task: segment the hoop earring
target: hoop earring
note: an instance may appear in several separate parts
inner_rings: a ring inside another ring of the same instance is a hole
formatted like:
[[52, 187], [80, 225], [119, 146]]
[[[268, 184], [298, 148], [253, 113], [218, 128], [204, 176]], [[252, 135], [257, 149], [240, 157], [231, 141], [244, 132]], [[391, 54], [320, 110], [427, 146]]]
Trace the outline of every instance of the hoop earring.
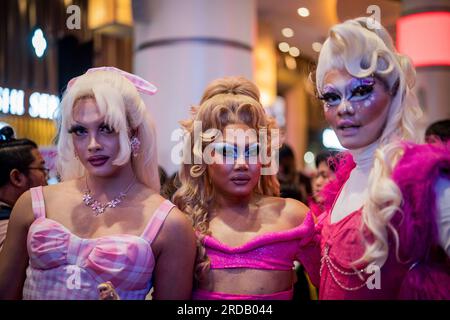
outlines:
[[138, 155], [141, 143], [139, 139], [135, 136], [132, 136], [130, 140], [130, 145], [133, 157], [137, 157]]

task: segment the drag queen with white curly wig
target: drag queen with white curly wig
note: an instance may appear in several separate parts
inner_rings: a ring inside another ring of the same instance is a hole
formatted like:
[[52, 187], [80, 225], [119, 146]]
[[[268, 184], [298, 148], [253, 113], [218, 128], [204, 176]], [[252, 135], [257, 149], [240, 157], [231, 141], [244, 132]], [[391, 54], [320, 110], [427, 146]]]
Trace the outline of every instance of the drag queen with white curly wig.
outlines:
[[320, 217], [318, 227], [321, 233], [320, 299], [393, 299], [402, 298], [425, 299], [448, 299], [450, 283], [448, 256], [450, 251], [449, 202], [450, 184], [449, 180], [450, 154], [448, 145], [417, 145], [420, 140], [417, 125], [421, 112], [412, 90], [415, 82], [415, 71], [408, 57], [397, 52], [390, 36], [383, 27], [369, 29], [368, 18], [358, 18], [333, 26], [321, 50], [315, 75], [315, 79], [318, 96], [323, 102], [325, 118], [336, 133], [341, 144], [349, 151], [341, 158], [336, 180], [323, 190], [326, 207], [325, 213]]

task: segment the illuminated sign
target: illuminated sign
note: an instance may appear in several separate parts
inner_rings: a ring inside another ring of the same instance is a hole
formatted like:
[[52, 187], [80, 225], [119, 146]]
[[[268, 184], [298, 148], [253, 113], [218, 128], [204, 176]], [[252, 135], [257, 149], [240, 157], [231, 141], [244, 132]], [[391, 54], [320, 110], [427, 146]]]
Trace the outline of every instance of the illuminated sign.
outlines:
[[55, 112], [59, 104], [59, 99], [57, 96], [35, 92], [30, 95], [29, 102], [30, 106], [28, 112], [31, 117], [39, 117], [45, 119], [53, 119], [54, 112]]
[[35, 53], [38, 58], [42, 57], [47, 47], [47, 42], [41, 29], [36, 29], [33, 35], [32, 40], [32, 44], [35, 50]]
[[[28, 115], [34, 118], [52, 119], [60, 101], [57, 96], [38, 92], [34, 92], [29, 96]], [[25, 114], [25, 107], [24, 103], [25, 99], [25, 94], [23, 90], [19, 90], [0, 87], [0, 112], [7, 114], [21, 116]]]
[[23, 115], [25, 111], [24, 106], [24, 91], [22, 90], [3, 88], [0, 87], [0, 110], [2, 113], [16, 115]]
[[397, 22], [397, 47], [400, 52], [410, 56], [415, 66], [446, 66], [450, 65], [450, 44], [449, 40], [450, 20], [450, 12], [426, 12], [400, 17]]

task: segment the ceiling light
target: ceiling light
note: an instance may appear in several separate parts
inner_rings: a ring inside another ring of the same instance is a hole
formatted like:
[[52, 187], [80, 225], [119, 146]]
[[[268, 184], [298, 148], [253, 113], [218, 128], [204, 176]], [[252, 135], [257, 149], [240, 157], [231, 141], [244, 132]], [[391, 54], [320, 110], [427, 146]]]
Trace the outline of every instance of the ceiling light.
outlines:
[[279, 43], [278, 47], [280, 51], [284, 52], [288, 52], [290, 47], [288, 43], [286, 42], [282, 42], [280, 43]]
[[304, 155], [304, 161], [308, 164], [313, 164], [315, 159], [315, 155], [311, 151], [307, 151]]
[[307, 8], [303, 7], [302, 7], [297, 10], [298, 14], [302, 17], [308, 17], [310, 14], [309, 10]]
[[290, 47], [289, 50], [289, 54], [294, 57], [298, 57], [300, 54], [300, 50], [296, 47], [292, 46], [294, 47]]
[[287, 38], [291, 38], [294, 34], [294, 31], [290, 28], [283, 28], [282, 31], [282, 35]]
[[316, 52], [320, 52], [321, 48], [322, 48], [322, 44], [319, 42], [314, 42], [312, 45], [312, 49]]

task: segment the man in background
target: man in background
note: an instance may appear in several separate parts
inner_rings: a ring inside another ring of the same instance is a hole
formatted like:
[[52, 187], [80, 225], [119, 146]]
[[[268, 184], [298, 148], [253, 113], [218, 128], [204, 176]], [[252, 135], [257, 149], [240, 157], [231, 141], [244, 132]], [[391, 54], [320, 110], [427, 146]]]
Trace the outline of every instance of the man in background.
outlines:
[[14, 205], [20, 196], [26, 191], [33, 187], [43, 185], [47, 185], [47, 180], [48, 170], [45, 166], [45, 162], [42, 156], [39, 152], [36, 143], [28, 139], [15, 139], [13, 129], [8, 126], [4, 126], [0, 131], [0, 251], [6, 236], [7, 226], [10, 214]]

